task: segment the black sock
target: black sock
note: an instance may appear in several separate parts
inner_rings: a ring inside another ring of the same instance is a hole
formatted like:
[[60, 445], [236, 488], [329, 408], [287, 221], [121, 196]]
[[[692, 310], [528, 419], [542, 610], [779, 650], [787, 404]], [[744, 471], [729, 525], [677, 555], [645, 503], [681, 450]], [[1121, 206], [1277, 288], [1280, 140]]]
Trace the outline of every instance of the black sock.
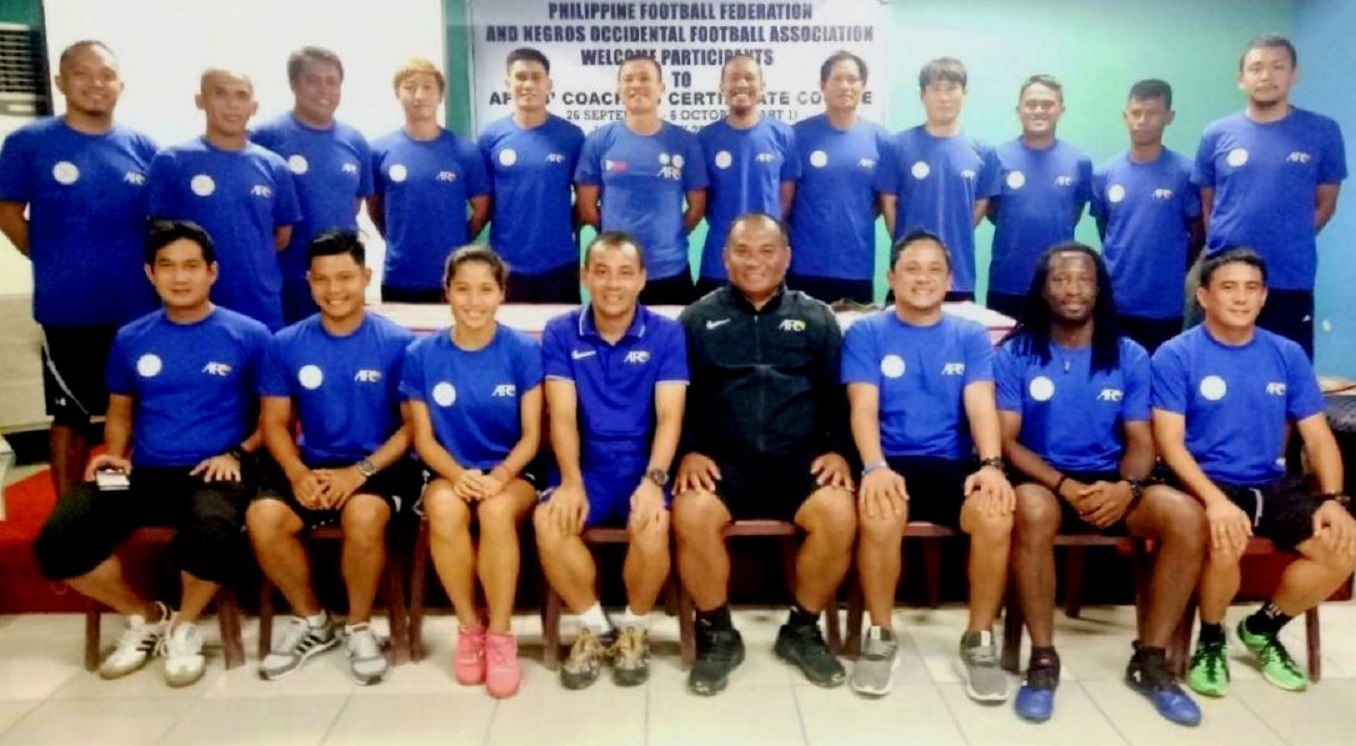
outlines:
[[707, 611], [697, 610], [696, 615], [697, 623], [715, 630], [725, 630], [733, 628], [730, 609], [728, 602], [719, 606]]
[[1142, 662], [1152, 657], [1166, 658], [1166, 649], [1162, 647], [1157, 647], [1138, 645], [1133, 655], [1132, 660], [1136, 662]]
[[1030, 651], [1030, 655], [1028, 668], [1036, 667], [1041, 664], [1051, 665], [1058, 670], [1060, 666], [1058, 654], [1054, 646], [1042, 647], [1033, 646]]
[[788, 619], [788, 624], [794, 626], [809, 626], [818, 624], [820, 613], [806, 610], [797, 603], [792, 603]]
[[1221, 623], [1207, 623], [1202, 620], [1198, 638], [1198, 642], [1202, 644], [1221, 643], [1225, 641], [1225, 635], [1223, 627]]
[[1248, 630], [1255, 634], [1274, 636], [1293, 618], [1283, 613], [1273, 602], [1268, 601], [1256, 612], [1245, 619], [1245, 623]]

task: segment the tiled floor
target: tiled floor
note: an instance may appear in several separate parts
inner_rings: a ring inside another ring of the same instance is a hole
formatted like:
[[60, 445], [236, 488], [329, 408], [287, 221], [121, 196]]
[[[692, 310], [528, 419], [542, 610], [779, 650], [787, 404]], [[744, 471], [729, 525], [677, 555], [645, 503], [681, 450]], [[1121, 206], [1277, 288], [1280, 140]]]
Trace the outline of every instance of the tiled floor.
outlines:
[[[743, 609], [735, 614], [750, 652], [725, 693], [710, 699], [688, 695], [676, 659], [676, 622], [655, 618], [656, 659], [650, 684], [636, 689], [618, 689], [605, 679], [584, 692], [566, 692], [540, 664], [540, 629], [534, 616], [514, 620], [526, 657], [524, 685], [517, 697], [496, 703], [481, 690], [458, 687], [449, 671], [453, 622], [442, 616], [428, 619], [429, 660], [397, 669], [385, 684], [365, 689], [350, 683], [342, 653], [324, 655], [284, 682], [265, 683], [255, 678], [254, 663], [227, 673], [215, 657], [203, 682], [184, 691], [166, 688], [155, 665], [124, 680], [107, 683], [81, 670], [82, 619], [76, 615], [26, 615], [0, 618], [0, 746], [12, 744], [334, 744], [623, 744], [938, 744], [1114, 744], [1244, 746], [1250, 744], [1347, 744], [1356, 690], [1356, 605], [1344, 602], [1323, 608], [1324, 681], [1303, 695], [1282, 692], [1266, 684], [1242, 656], [1236, 655], [1229, 698], [1202, 702], [1206, 722], [1197, 730], [1169, 726], [1120, 681], [1134, 619], [1130, 608], [1089, 607], [1080, 621], [1058, 617], [1057, 640], [1065, 663], [1055, 719], [1040, 727], [1019, 721], [1009, 705], [987, 708], [968, 701], [950, 664], [964, 612], [957, 608], [898, 611], [902, 658], [893, 693], [880, 701], [861, 699], [846, 688], [816, 689], [772, 656], [771, 646], [784, 611]], [[1303, 655], [1303, 624], [1298, 621], [1284, 633], [1291, 650]], [[251, 619], [245, 626], [246, 650], [253, 650], [258, 628]], [[111, 644], [120, 627], [111, 617], [105, 622], [105, 644]], [[203, 626], [214, 641], [215, 624]]]

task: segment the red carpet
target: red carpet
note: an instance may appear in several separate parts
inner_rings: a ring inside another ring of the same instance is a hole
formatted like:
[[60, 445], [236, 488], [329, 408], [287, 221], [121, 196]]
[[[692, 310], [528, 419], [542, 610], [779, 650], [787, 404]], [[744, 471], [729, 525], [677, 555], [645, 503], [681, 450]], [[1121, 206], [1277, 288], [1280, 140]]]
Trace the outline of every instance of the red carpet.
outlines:
[[5, 488], [6, 520], [0, 522], [0, 613], [84, 611], [85, 601], [62, 584], [46, 580], [41, 574], [31, 550], [31, 544], [56, 501], [48, 470], [45, 469]]

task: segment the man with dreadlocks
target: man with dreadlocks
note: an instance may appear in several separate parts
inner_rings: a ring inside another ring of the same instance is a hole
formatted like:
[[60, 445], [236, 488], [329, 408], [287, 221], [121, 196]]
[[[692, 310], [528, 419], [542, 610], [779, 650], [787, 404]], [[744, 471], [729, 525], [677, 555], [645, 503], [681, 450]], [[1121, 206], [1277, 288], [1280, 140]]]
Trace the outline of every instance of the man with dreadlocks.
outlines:
[[1013, 562], [1019, 596], [1031, 638], [1031, 660], [1014, 705], [1020, 717], [1039, 722], [1050, 718], [1061, 664], [1052, 642], [1055, 593], [1054, 538], [1059, 531], [1124, 533], [1154, 540], [1158, 550], [1133, 655], [1126, 671], [1126, 684], [1148, 698], [1162, 717], [1181, 725], [1198, 725], [1202, 714], [1195, 703], [1181, 688], [1166, 661], [1166, 648], [1195, 586], [1203, 558], [1206, 519], [1198, 503], [1179, 491], [1150, 482], [1155, 456], [1150, 419], [1150, 361], [1144, 349], [1119, 331], [1110, 279], [1100, 255], [1080, 242], [1057, 243], [1042, 256], [1025, 299], [1024, 323], [1007, 336], [996, 355], [995, 374], [1005, 456], [1018, 475]]

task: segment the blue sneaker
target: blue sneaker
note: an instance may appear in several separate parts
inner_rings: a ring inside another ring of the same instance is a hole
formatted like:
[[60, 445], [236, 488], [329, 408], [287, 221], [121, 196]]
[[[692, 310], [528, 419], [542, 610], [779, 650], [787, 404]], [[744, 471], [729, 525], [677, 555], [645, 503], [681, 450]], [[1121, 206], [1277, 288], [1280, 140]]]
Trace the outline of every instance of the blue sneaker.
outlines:
[[1165, 651], [1161, 648], [1140, 648], [1136, 642], [1136, 651], [1127, 667], [1125, 680], [1128, 686], [1146, 697], [1162, 717], [1171, 722], [1181, 725], [1195, 727], [1201, 722], [1202, 714], [1197, 704], [1181, 687], [1167, 664]]
[[1023, 719], [1038, 723], [1048, 721], [1052, 715], [1054, 696], [1060, 675], [1060, 663], [1057, 653], [1052, 650], [1033, 656], [1014, 701], [1016, 713]]

